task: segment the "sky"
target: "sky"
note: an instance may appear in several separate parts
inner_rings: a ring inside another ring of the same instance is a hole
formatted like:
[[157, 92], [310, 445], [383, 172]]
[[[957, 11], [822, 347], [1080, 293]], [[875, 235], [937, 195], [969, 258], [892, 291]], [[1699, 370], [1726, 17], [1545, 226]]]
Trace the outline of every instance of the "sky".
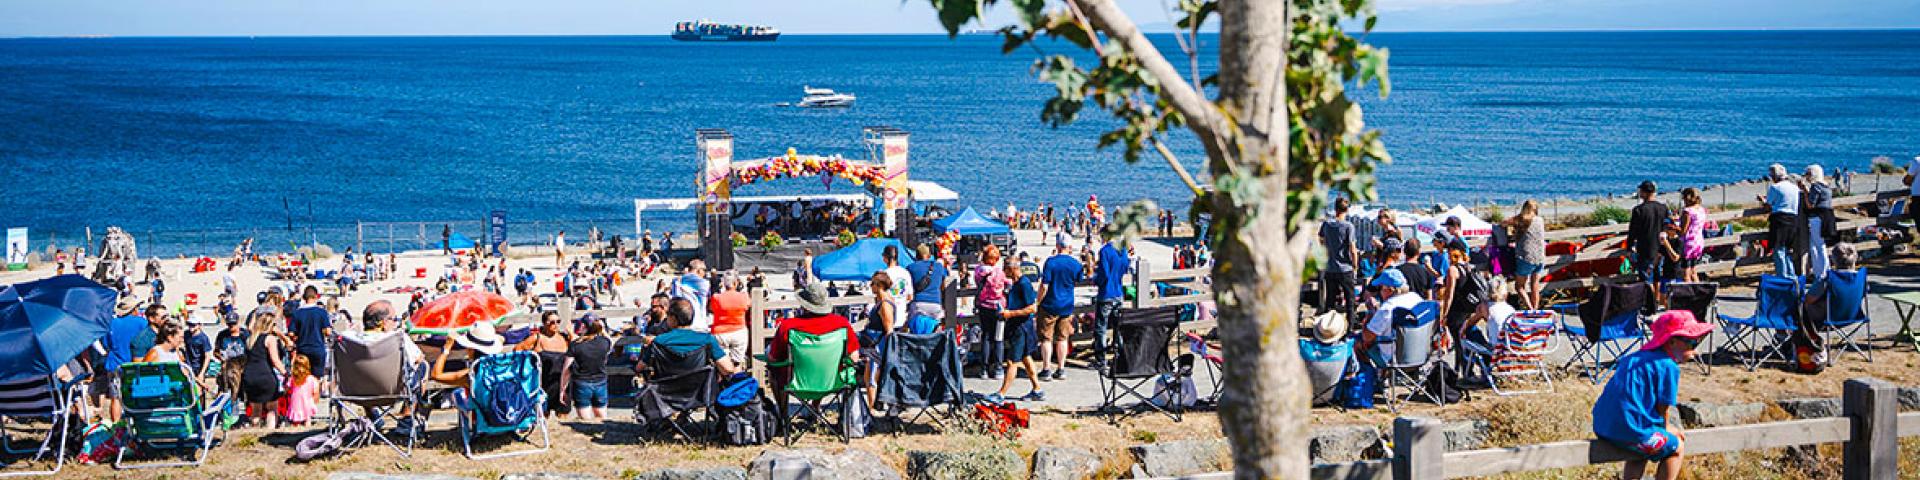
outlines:
[[[0, 36], [67, 36], [90, 35], [139, 36], [354, 35], [657, 35], [667, 33], [675, 21], [706, 18], [718, 21], [775, 25], [787, 33], [939, 33], [941, 29], [925, 0], [485, 0], [0, 0]], [[1578, 30], [1920, 28], [1920, 0], [1376, 0], [1382, 31], [1501, 31]], [[1150, 30], [1167, 28], [1172, 17], [1163, 10], [1178, 0], [1118, 0], [1137, 22]], [[1010, 8], [1002, 1], [983, 28], [1012, 23]]]

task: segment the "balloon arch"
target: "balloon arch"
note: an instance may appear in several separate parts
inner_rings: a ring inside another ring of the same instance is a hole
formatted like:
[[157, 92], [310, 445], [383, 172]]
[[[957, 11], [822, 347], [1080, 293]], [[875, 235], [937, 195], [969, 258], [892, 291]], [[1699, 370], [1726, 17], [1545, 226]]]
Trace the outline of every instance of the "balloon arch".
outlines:
[[699, 129], [696, 136], [697, 149], [702, 168], [698, 183], [701, 215], [700, 229], [702, 254], [715, 269], [732, 269], [731, 226], [729, 218], [733, 188], [768, 180], [805, 177], [820, 177], [829, 184], [833, 178], [843, 179], [881, 198], [880, 210], [895, 220], [882, 223], [904, 242], [912, 244], [913, 236], [912, 222], [908, 176], [908, 132], [891, 127], [865, 127], [863, 131], [863, 142], [874, 161], [858, 161], [838, 156], [803, 155], [790, 147], [784, 155], [735, 162], [732, 135], [723, 129]]

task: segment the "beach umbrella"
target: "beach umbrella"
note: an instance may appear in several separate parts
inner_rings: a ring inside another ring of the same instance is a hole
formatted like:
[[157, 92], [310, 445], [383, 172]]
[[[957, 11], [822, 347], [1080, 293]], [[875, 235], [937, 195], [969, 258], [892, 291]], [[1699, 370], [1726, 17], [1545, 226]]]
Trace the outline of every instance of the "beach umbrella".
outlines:
[[79, 275], [69, 274], [14, 285], [0, 290], [0, 371], [5, 380], [49, 375], [108, 333], [118, 295], [116, 291]]
[[447, 335], [463, 332], [481, 322], [492, 322], [505, 316], [513, 311], [514, 305], [512, 301], [500, 295], [478, 290], [468, 290], [447, 295], [423, 305], [409, 320], [409, 333]]

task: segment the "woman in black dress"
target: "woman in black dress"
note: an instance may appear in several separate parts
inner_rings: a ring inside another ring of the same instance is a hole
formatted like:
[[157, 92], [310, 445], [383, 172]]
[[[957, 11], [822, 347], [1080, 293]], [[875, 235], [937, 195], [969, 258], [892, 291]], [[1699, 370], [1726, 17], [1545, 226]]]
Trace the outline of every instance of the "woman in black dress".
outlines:
[[246, 365], [242, 375], [241, 388], [244, 400], [248, 403], [252, 415], [264, 417], [266, 429], [278, 428], [278, 420], [276, 403], [283, 394], [284, 374], [287, 368], [285, 356], [288, 344], [285, 339], [285, 326], [277, 312], [270, 309], [254, 312], [252, 323], [253, 336], [246, 354]]

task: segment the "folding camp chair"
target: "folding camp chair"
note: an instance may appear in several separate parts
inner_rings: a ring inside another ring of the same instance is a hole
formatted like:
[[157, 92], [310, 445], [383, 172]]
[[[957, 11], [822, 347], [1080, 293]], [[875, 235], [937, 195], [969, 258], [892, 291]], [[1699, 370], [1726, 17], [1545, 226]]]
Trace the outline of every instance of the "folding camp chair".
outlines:
[[1211, 405], [1218, 403], [1222, 390], [1224, 357], [1214, 352], [1213, 347], [1199, 334], [1192, 332], [1186, 332], [1185, 337], [1188, 344], [1188, 353], [1202, 362], [1206, 368], [1211, 388], [1210, 393], [1199, 402]]
[[1352, 339], [1345, 339], [1337, 343], [1328, 344], [1309, 338], [1301, 338], [1299, 342], [1302, 357], [1306, 366], [1312, 390], [1310, 405], [1337, 404], [1336, 399], [1340, 382], [1354, 366]]
[[[210, 402], [202, 402], [200, 388], [178, 362], [140, 362], [120, 365], [122, 409], [132, 443], [116, 454], [114, 466], [120, 469], [190, 466], [201, 465], [216, 441], [216, 435], [224, 436], [225, 431], [220, 424], [220, 417], [231, 398], [223, 393]], [[187, 451], [191, 460], [183, 462], [166, 462], [132, 465], [125, 462], [127, 452], [135, 448], [146, 450]]]
[[1751, 371], [1771, 357], [1785, 362], [1792, 358], [1788, 352], [1792, 332], [1797, 330], [1796, 320], [1802, 296], [1803, 287], [1798, 278], [1763, 274], [1758, 287], [1755, 314], [1745, 318], [1720, 315], [1729, 337], [1723, 351], [1730, 351], [1736, 348], [1744, 349], [1745, 355], [1739, 359]]
[[645, 382], [635, 397], [634, 420], [651, 433], [673, 432], [690, 441], [699, 438], [691, 433], [694, 411], [699, 410], [706, 412], [708, 422], [713, 420], [713, 407], [718, 391], [717, 373], [704, 348], [685, 352], [676, 352], [669, 348], [655, 344], [648, 344], [639, 356], [646, 369], [641, 374]]
[[[891, 410], [896, 427], [926, 419], [936, 426], [943, 428], [954, 420], [963, 419], [968, 411], [961, 371], [961, 354], [950, 329], [943, 329], [930, 334], [893, 333], [883, 342], [876, 384], [876, 404], [885, 404]], [[906, 407], [919, 409], [912, 418], [902, 419], [899, 415]], [[904, 428], [896, 428], [896, 434]]]
[[[1617, 359], [1634, 351], [1647, 337], [1641, 316], [1650, 299], [1652, 292], [1648, 284], [1643, 282], [1599, 285], [1591, 297], [1577, 305], [1556, 305], [1553, 309], [1561, 314], [1561, 329], [1574, 351], [1563, 368], [1570, 368], [1577, 363], [1583, 363], [1583, 369], [1593, 383], [1598, 384], [1610, 371], [1610, 365]], [[1568, 312], [1573, 312], [1581, 322], [1579, 326], [1566, 321]], [[1609, 356], [1603, 360], [1602, 354]]]
[[[73, 409], [84, 405], [86, 375], [63, 382], [50, 375], [43, 377], [29, 377], [0, 383], [0, 448], [9, 454], [34, 454], [33, 460], [38, 461], [51, 453], [56, 464], [49, 470], [0, 472], [0, 478], [20, 476], [57, 474], [62, 468], [67, 447], [77, 414]], [[46, 419], [47, 429], [44, 438], [35, 448], [16, 448], [12, 443], [12, 434], [17, 432], [8, 429], [8, 423], [17, 423], [28, 419]]]
[[[788, 359], [773, 362], [761, 354], [755, 357], [766, 362], [768, 368], [790, 368], [790, 377], [783, 391], [801, 401], [799, 408], [785, 408], [787, 415], [782, 421], [787, 429], [786, 444], [793, 444], [805, 429], [816, 428], [826, 424], [824, 405], [836, 402], [865, 400], [858, 392], [857, 367], [846, 354], [846, 342], [850, 332], [845, 329], [838, 329], [826, 334], [816, 335], [797, 330], [788, 330]], [[843, 429], [841, 436], [843, 441], [850, 440]]]
[[[342, 448], [357, 448], [370, 445], [375, 439], [392, 448], [404, 458], [409, 458], [419, 440], [418, 427], [425, 419], [415, 417], [420, 411], [416, 391], [417, 383], [409, 381], [410, 369], [404, 358], [405, 343], [411, 340], [404, 333], [395, 332], [369, 336], [343, 335], [330, 347], [332, 351], [328, 358], [335, 379], [328, 405], [332, 413], [328, 432], [341, 436], [343, 426], [352, 421], [365, 421], [372, 425], [379, 425], [383, 419], [393, 418], [407, 430], [404, 447], [376, 428], [365, 428], [363, 434], [343, 439]], [[403, 417], [400, 412], [412, 412]]]
[[[1718, 285], [1710, 282], [1673, 282], [1664, 287], [1667, 293], [1667, 305], [1670, 310], [1685, 310], [1693, 314], [1696, 319], [1705, 322], [1717, 322], [1717, 308], [1716, 304]], [[1711, 362], [1699, 362], [1703, 373], [1711, 373]], [[1705, 340], [1706, 346], [1705, 351], [1711, 351], [1715, 339], [1710, 336]]]
[[[1100, 371], [1103, 399], [1101, 411], [1117, 411], [1117, 403], [1127, 397], [1133, 397], [1139, 400], [1142, 407], [1163, 413], [1176, 421], [1181, 421], [1184, 408], [1177, 401], [1161, 405], [1153, 401], [1151, 389], [1143, 392], [1142, 388], [1150, 388], [1160, 376], [1177, 372], [1170, 350], [1178, 324], [1180, 307], [1175, 306], [1122, 310], [1112, 324], [1113, 342], [1106, 368]], [[1122, 414], [1112, 418], [1115, 422], [1128, 415]]]
[[[550, 448], [551, 442], [544, 413], [549, 400], [541, 388], [541, 374], [539, 357], [531, 352], [517, 351], [483, 356], [473, 362], [470, 368], [470, 384], [465, 401], [455, 401], [460, 436], [465, 456], [470, 459], [489, 459], [545, 452]], [[476, 437], [484, 435], [511, 435], [531, 442], [531, 434], [536, 428], [541, 435], [541, 441], [535, 449], [477, 455], [473, 453], [472, 443]], [[526, 398], [531, 400], [531, 405], [520, 405], [506, 413], [505, 402], [514, 401], [508, 398], [498, 398], [495, 392], [510, 392], [516, 390]]]
[[[1552, 380], [1546, 357], [1558, 350], [1550, 340], [1558, 326], [1555, 312], [1543, 310], [1517, 311], [1501, 330], [1489, 340], [1489, 344], [1485, 350], [1474, 349], [1476, 354], [1474, 358], [1488, 375], [1491, 388], [1499, 395], [1513, 395], [1553, 391]], [[1509, 381], [1501, 381], [1510, 378], [1536, 378], [1545, 385], [1544, 390], [1515, 390]]]
[[[1417, 398], [1423, 398], [1435, 404], [1444, 404], [1442, 396], [1426, 388], [1431, 374], [1445, 354], [1434, 346], [1435, 336], [1445, 334], [1439, 327], [1437, 302], [1425, 301], [1412, 308], [1395, 309], [1392, 314], [1391, 336], [1375, 340], [1386, 347], [1391, 356], [1380, 359], [1384, 392], [1389, 401], [1390, 409], [1397, 412], [1399, 403], [1409, 402]], [[1397, 386], [1407, 388], [1406, 394], [1395, 396], [1390, 391]]]
[[1839, 355], [1832, 350], [1834, 343], [1833, 335], [1839, 335], [1838, 341], [1842, 350], [1852, 350], [1862, 355], [1868, 362], [1873, 362], [1871, 353], [1863, 343], [1873, 335], [1866, 300], [1868, 290], [1866, 269], [1862, 267], [1853, 271], [1830, 270], [1827, 275], [1824, 295], [1826, 306], [1824, 321], [1820, 325], [1823, 330], [1821, 337], [1825, 351], [1830, 352], [1826, 361], [1830, 367], [1833, 359]]

